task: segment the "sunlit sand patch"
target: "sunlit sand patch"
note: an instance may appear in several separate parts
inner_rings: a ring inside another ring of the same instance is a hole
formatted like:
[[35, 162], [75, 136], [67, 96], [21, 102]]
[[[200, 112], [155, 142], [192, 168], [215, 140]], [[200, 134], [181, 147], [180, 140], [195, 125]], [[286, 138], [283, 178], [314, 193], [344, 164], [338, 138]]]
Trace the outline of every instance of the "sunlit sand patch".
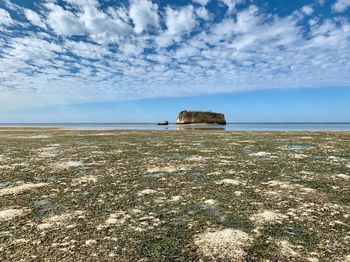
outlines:
[[14, 195], [19, 194], [26, 191], [38, 188], [43, 187], [49, 184], [47, 183], [29, 183], [27, 184], [23, 184], [18, 186], [6, 188], [1, 189], [0, 192], [0, 196], [9, 195], [13, 194]]
[[319, 262], [319, 259], [314, 257], [309, 257], [308, 256], [307, 261], [312, 262]]
[[314, 175], [314, 172], [312, 172], [303, 170], [298, 173], [305, 175], [310, 176]]
[[234, 179], [224, 179], [222, 180], [214, 182], [219, 185], [239, 185], [242, 183], [238, 180]]
[[59, 147], [62, 145], [58, 143], [52, 143], [54, 144], [49, 144], [46, 146], [51, 147]]
[[10, 220], [16, 217], [24, 215], [26, 210], [25, 209], [21, 209], [11, 208], [9, 209], [1, 210], [0, 213], [0, 221], [5, 221]]
[[284, 181], [278, 181], [272, 180], [268, 182], [264, 182], [260, 184], [262, 184], [272, 186], [272, 187], [277, 186], [283, 189], [288, 189], [293, 190], [298, 189], [306, 193], [316, 192], [316, 190], [311, 188], [305, 187], [299, 184], [286, 182]]
[[286, 256], [290, 257], [290, 256], [294, 257], [298, 255], [298, 254], [295, 250], [296, 247], [293, 245], [287, 240], [283, 240], [279, 242], [278, 243], [278, 244], [280, 248], [281, 253]]
[[29, 242], [30, 240], [24, 238], [20, 238], [18, 239], [14, 239], [12, 242], [12, 244], [16, 245], [19, 244], [24, 244]]
[[85, 243], [86, 246], [91, 246], [97, 244], [97, 241], [93, 239], [88, 239], [90, 240], [86, 240]]
[[5, 169], [3, 170], [10, 169], [14, 169], [14, 166], [12, 165], [0, 165], [0, 169]]
[[58, 147], [49, 146], [51, 147], [47, 147], [43, 148], [39, 151], [39, 155], [37, 155], [41, 158], [45, 158], [56, 157], [58, 155], [57, 148]]
[[30, 136], [25, 138], [38, 139], [45, 139], [50, 138], [53, 136], [45, 135], [33, 135], [35, 136]]
[[303, 159], [308, 157], [308, 155], [302, 154], [290, 154], [291, 157], [297, 159]]
[[177, 202], [181, 200], [182, 198], [182, 196], [178, 195], [176, 196], [172, 196], [170, 199], [171, 202]]
[[143, 213], [143, 211], [139, 208], [134, 208], [130, 210], [130, 213], [135, 215], [139, 215]]
[[83, 176], [73, 179], [72, 182], [73, 185], [85, 183], [91, 183], [89, 182], [96, 183], [98, 180], [98, 176], [90, 175], [85, 175], [87, 176]]
[[128, 215], [123, 211], [117, 211], [117, 212], [110, 214], [109, 218], [106, 220], [104, 224], [97, 226], [97, 229], [100, 230], [104, 228], [106, 228], [112, 226], [119, 226], [124, 224], [129, 217], [130, 219], [130, 215]]
[[142, 196], [149, 195], [157, 193], [157, 191], [150, 189], [147, 189], [143, 190], [139, 192], [138, 191], [138, 196]]
[[341, 179], [346, 180], [350, 179], [350, 176], [345, 174], [336, 174], [338, 175], [334, 175], [333, 177]]
[[60, 169], [67, 169], [76, 167], [80, 167], [84, 166], [84, 165], [83, 161], [68, 161], [64, 162], [59, 162], [55, 164], [54, 165], [55, 168]]
[[343, 222], [338, 220], [333, 220], [335, 221], [331, 221], [329, 224], [329, 226], [332, 226], [339, 225], [347, 227], [347, 224]]
[[203, 161], [206, 159], [204, 157], [198, 156], [192, 156], [185, 159], [188, 161]]
[[96, 151], [90, 151], [90, 154], [95, 155], [104, 155], [105, 153], [105, 152], [98, 150], [94, 150]]
[[260, 151], [262, 152], [252, 153], [251, 152], [250, 156], [263, 157], [269, 156], [272, 154], [268, 152]]
[[204, 201], [204, 206], [207, 207], [211, 207], [217, 205], [217, 201], [213, 199], [209, 199]]
[[273, 211], [267, 210], [266, 210], [259, 213], [252, 215], [249, 219], [255, 223], [257, 225], [271, 224], [276, 223], [280, 223], [282, 220], [287, 218], [287, 216], [281, 213]]
[[23, 162], [19, 163], [12, 164], [13, 167], [29, 167], [30, 166], [29, 163]]
[[227, 164], [231, 164], [232, 162], [232, 160], [222, 159], [220, 159], [220, 161], [219, 165], [221, 165], [225, 166]]
[[41, 152], [39, 155], [40, 158], [48, 158], [55, 157], [59, 154], [58, 153], [52, 152]]
[[333, 162], [340, 162], [342, 159], [340, 157], [332, 156], [328, 156], [328, 160], [331, 160]]
[[248, 234], [240, 230], [224, 229], [224, 230], [212, 232], [206, 232], [195, 236], [194, 243], [197, 248], [199, 254], [209, 259], [223, 259], [233, 261], [242, 261], [246, 253], [245, 250], [250, 244], [251, 239]]
[[129, 211], [129, 214], [125, 214], [124, 218], [128, 223], [128, 227], [131, 229], [139, 232], [153, 229], [164, 223], [164, 221], [161, 221], [158, 217], [157, 219], [157, 214], [153, 212], [146, 213], [138, 208], [134, 208]]
[[97, 133], [91, 134], [95, 136], [95, 135], [98, 136], [112, 136], [116, 134], [108, 132], [104, 132], [102, 133]]
[[76, 210], [78, 211], [74, 211], [65, 213], [59, 215], [55, 215], [45, 218], [42, 223], [38, 225], [38, 228], [43, 230], [46, 229], [56, 226], [62, 225], [66, 223], [75, 218], [84, 218], [84, 214], [85, 212], [80, 210]]
[[240, 196], [244, 193], [241, 191], [235, 191], [233, 192], [235, 196]]
[[160, 204], [164, 203], [167, 199], [166, 197], [159, 197], [155, 199], [154, 202], [158, 204]]
[[186, 167], [184, 166], [176, 166], [178, 167], [172, 166], [166, 166], [162, 167], [156, 167], [148, 168], [146, 172], [149, 173], [172, 173], [181, 171], [185, 171], [186, 169]]
[[139, 217], [137, 220], [139, 224], [138, 224], [137, 228], [142, 228], [140, 229], [147, 230], [154, 229], [154, 228], [159, 226], [162, 222], [159, 218], [156, 217], [156, 214], [155, 214], [151, 212], [147, 215], [142, 217]]

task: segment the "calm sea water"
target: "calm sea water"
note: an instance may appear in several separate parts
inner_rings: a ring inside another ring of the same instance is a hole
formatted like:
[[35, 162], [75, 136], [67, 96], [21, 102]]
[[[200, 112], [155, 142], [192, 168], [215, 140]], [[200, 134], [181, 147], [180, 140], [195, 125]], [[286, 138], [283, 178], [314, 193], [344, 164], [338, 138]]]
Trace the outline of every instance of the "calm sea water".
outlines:
[[350, 131], [350, 123], [230, 123], [225, 126], [211, 125], [180, 125], [170, 124], [167, 126], [159, 126], [153, 123], [70, 123], [50, 124], [52, 123], [44, 124], [43, 123], [37, 124], [31, 124], [0, 124], [0, 127], [42, 127], [67, 128], [81, 130], [175, 130], [194, 129], [198, 130], [205, 129], [212, 129], [232, 131]]

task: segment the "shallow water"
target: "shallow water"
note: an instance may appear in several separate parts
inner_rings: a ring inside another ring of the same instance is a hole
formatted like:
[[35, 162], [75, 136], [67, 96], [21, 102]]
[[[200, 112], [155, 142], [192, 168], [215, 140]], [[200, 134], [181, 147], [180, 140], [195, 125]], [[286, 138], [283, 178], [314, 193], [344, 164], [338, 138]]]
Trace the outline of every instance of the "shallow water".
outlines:
[[275, 160], [279, 158], [276, 156], [267, 156], [269, 157], [264, 157], [261, 159], [266, 160]]
[[150, 178], [159, 178], [171, 175], [170, 173], [165, 173], [159, 172], [161, 173], [153, 173], [145, 175], [145, 177]]
[[9, 185], [11, 184], [8, 182], [0, 182], [0, 189], [5, 188]]
[[41, 199], [43, 200], [39, 200], [33, 201], [33, 205], [38, 208], [40, 208], [41, 211], [49, 211], [57, 208], [58, 206], [58, 205], [53, 203], [50, 201], [46, 199]]
[[183, 152], [177, 152], [170, 154], [168, 157], [169, 159], [180, 160], [186, 159], [188, 156], [189, 155]]
[[350, 131], [350, 123], [229, 123], [225, 126], [217, 125], [180, 125], [170, 124], [167, 126], [159, 126], [155, 123], [58, 123], [22, 123], [6, 124], [2, 123], [0, 127], [41, 127], [64, 128], [83, 130], [187, 130], [191, 129], [198, 130], [204, 129], [206, 130], [211, 129], [215, 130], [238, 131]]
[[289, 148], [294, 149], [307, 149], [312, 147], [308, 145], [304, 145], [298, 144], [296, 145], [290, 145]]

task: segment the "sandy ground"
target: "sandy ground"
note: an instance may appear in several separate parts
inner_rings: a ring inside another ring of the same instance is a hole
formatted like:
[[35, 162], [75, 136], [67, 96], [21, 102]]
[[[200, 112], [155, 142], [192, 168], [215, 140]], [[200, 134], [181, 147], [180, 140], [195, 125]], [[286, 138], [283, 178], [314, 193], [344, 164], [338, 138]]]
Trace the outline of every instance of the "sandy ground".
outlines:
[[79, 131], [56, 129], [43, 129], [7, 128], [0, 131], [0, 261], [257, 261], [350, 261], [350, 132], [229, 132], [213, 130], [152, 131]]

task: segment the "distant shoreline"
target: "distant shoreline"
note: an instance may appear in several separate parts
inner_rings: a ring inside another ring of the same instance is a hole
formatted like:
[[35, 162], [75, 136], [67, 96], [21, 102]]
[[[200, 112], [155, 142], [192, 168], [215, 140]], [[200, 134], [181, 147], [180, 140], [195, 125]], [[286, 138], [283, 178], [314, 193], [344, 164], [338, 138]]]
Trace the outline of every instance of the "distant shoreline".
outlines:
[[179, 130], [210, 130], [233, 131], [304, 131], [325, 132], [330, 131], [334, 132], [339, 131], [343, 131], [347, 132], [350, 131], [350, 122], [316, 122], [310, 123], [304, 122], [298, 123], [296, 122], [292, 123], [282, 122], [270, 123], [254, 122], [250, 123], [246, 122], [247, 123], [229, 123], [225, 126], [212, 124], [189, 124], [177, 125], [173, 123], [165, 126], [160, 126], [155, 123], [4, 123], [0, 124], [0, 129], [17, 128], [49, 128], [71, 130], [152, 130], [156, 131]]
[[[136, 124], [134, 125], [151, 124], [155, 124], [155, 125], [159, 122], [51, 122], [30, 122], [26, 123], [20, 122], [10, 123], [2, 122], [4, 123], [0, 123], [0, 127], [6, 125], [88, 125], [92, 124], [105, 125], [119, 125], [123, 124], [127, 125]], [[227, 122], [227, 124], [350, 124], [350, 122]], [[169, 125], [174, 125], [177, 123], [173, 122], [169, 122]], [[186, 124], [189, 125], [196, 125], [194, 124]], [[214, 125], [216, 124], [211, 124]]]

